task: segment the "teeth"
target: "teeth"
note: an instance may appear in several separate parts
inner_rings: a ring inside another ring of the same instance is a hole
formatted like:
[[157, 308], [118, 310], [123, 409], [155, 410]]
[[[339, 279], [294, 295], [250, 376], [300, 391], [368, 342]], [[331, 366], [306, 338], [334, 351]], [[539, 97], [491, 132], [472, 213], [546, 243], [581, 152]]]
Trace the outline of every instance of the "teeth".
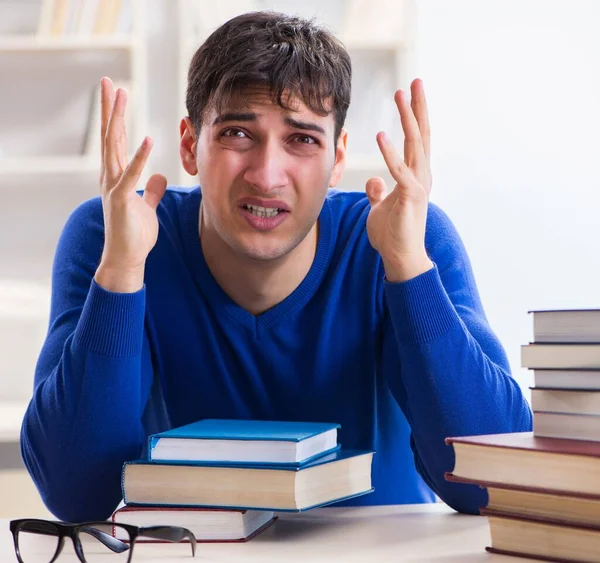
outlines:
[[246, 204], [245, 207], [253, 214], [259, 217], [264, 218], [270, 218], [274, 217], [278, 215], [280, 211], [278, 208], [270, 208], [252, 205]]

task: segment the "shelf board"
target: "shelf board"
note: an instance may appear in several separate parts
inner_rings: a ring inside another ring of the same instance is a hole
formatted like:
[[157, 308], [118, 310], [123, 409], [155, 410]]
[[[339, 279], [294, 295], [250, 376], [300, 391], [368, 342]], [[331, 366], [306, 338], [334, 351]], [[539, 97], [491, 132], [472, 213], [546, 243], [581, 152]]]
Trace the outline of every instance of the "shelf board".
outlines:
[[0, 158], [0, 176], [5, 175], [32, 176], [36, 175], [49, 174], [91, 173], [100, 171], [100, 166], [99, 159], [76, 155], [74, 156], [56, 156], [34, 157], [14, 157]]
[[116, 35], [81, 37], [75, 36], [53, 37], [40, 37], [33, 35], [0, 35], [0, 53], [33, 52], [79, 51], [100, 50], [123, 50], [130, 51], [137, 42], [131, 35]]

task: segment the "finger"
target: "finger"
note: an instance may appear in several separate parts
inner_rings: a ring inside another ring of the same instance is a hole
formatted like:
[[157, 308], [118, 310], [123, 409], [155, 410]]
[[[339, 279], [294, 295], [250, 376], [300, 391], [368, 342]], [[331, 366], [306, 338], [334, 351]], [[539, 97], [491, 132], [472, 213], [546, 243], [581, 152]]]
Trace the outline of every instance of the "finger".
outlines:
[[430, 141], [431, 139], [429, 118], [427, 104], [424, 90], [423, 83], [420, 79], [415, 79], [411, 85], [411, 107], [417, 121], [426, 159], [430, 160]]
[[406, 164], [396, 150], [391, 141], [385, 132], [378, 133], [376, 138], [381, 152], [388, 168], [395, 181], [404, 188], [407, 184], [409, 170]]
[[103, 77], [100, 84], [101, 100], [100, 99], [101, 109], [101, 132], [100, 130], [101, 138], [101, 163], [104, 164], [105, 152], [105, 142], [108, 123], [114, 105], [115, 97], [114, 85], [109, 77]]
[[113, 190], [115, 193], [124, 192], [135, 191], [140, 178], [152, 148], [153, 142], [151, 138], [145, 137], [143, 141], [130, 162], [125, 169]]
[[417, 121], [412, 109], [408, 101], [406, 93], [402, 90], [398, 90], [395, 95], [395, 101], [398, 108], [405, 139], [404, 144], [404, 159], [407, 165], [412, 168], [422, 166], [425, 161], [424, 150]]
[[111, 187], [115, 185], [126, 166], [126, 160], [122, 156], [122, 149], [124, 122], [124, 115], [126, 100], [126, 95], [125, 91], [119, 88], [115, 94], [115, 99], [111, 114], [107, 125], [107, 129], [105, 141], [105, 155], [104, 159], [105, 171]]
[[162, 198], [163, 197], [167, 187], [167, 180], [165, 176], [159, 174], [155, 174], [150, 177], [146, 185], [143, 196], [145, 200], [152, 208], [156, 209]]
[[384, 200], [387, 194], [387, 190], [386, 185], [383, 179], [379, 177], [373, 177], [368, 180], [366, 184], [366, 192], [369, 202], [372, 207], [376, 205]]

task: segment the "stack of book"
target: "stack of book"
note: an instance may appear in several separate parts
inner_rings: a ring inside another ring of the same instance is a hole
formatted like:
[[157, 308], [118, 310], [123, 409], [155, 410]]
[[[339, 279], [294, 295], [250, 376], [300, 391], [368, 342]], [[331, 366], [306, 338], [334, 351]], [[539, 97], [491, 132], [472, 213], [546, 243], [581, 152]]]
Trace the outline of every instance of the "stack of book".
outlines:
[[535, 373], [531, 401], [534, 419], [533, 432], [447, 438], [447, 443], [453, 446], [455, 454], [455, 468], [445, 477], [451, 481], [474, 484], [488, 489], [488, 504], [479, 511], [489, 519], [492, 546], [487, 551], [550, 561], [575, 562], [600, 562], [600, 310], [556, 310], [552, 311], [533, 311], [534, 341], [522, 347], [522, 365]]
[[274, 522], [276, 512], [299, 512], [371, 492], [372, 451], [342, 450], [338, 442], [339, 423], [283, 422], [205, 419], [194, 423], [150, 436], [147, 458], [124, 463], [122, 475], [123, 505], [113, 513], [113, 521], [141, 526], [156, 525], [176, 525], [189, 528], [199, 541], [246, 541]]

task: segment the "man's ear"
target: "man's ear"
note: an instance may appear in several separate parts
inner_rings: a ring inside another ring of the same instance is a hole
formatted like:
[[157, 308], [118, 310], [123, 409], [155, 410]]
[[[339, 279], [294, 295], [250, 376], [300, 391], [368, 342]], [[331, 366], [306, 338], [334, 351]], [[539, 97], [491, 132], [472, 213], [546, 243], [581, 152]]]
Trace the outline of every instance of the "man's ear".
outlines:
[[347, 138], [348, 136], [346, 129], [342, 129], [337, 141], [335, 153], [335, 160], [329, 184], [329, 187], [335, 187], [342, 178], [346, 163]]
[[196, 134], [195, 129], [189, 117], [186, 117], [181, 120], [180, 127], [180, 156], [183, 167], [187, 173], [193, 176], [197, 176], [198, 170], [196, 159]]

